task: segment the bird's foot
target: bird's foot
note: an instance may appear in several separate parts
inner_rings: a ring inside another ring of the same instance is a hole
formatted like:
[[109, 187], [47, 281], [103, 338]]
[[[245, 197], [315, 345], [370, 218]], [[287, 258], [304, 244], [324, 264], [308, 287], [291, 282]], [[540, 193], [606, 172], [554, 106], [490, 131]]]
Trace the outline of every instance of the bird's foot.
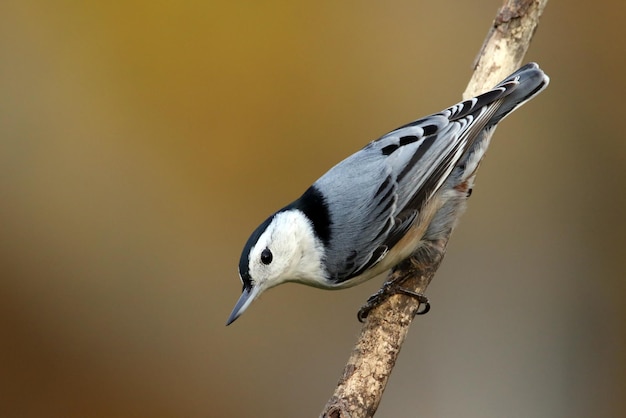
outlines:
[[384, 284], [380, 290], [368, 298], [365, 304], [361, 308], [357, 314], [357, 317], [360, 322], [364, 322], [367, 317], [372, 310], [380, 305], [389, 297], [395, 294], [402, 294], [416, 298], [420, 304], [416, 313], [416, 315], [424, 315], [430, 311], [430, 306], [429, 299], [424, 294], [410, 290], [400, 286], [396, 281], [389, 281], [384, 283]]

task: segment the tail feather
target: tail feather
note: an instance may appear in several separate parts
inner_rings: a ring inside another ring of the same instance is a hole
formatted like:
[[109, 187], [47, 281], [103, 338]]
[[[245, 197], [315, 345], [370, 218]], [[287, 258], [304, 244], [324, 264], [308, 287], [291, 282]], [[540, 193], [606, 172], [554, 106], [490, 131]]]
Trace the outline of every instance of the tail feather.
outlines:
[[503, 100], [502, 104], [493, 116], [487, 126], [492, 126], [498, 123], [509, 114], [521, 106], [546, 88], [549, 83], [549, 78], [539, 67], [536, 63], [528, 63], [510, 75], [493, 89], [495, 90], [502, 87], [510, 88], [510, 91]]

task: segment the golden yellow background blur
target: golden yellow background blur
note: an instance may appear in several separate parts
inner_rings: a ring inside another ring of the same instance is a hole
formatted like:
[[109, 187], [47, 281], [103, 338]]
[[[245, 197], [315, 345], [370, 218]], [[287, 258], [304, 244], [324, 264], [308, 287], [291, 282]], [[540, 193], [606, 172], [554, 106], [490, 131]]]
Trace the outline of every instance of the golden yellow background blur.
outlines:
[[[355, 311], [380, 284], [380, 279], [346, 291], [328, 292], [290, 284], [268, 292], [229, 328], [223, 325], [241, 290], [236, 268], [241, 249], [249, 234], [267, 215], [294, 199], [331, 166], [388, 130], [457, 102], [471, 73], [471, 65], [501, 1], [214, 2], [210, 1], [110, 2], [4, 0], [0, 6], [0, 417], [316, 417], [332, 391], [359, 330]], [[452, 240], [446, 260], [429, 289], [433, 310], [415, 322], [377, 414], [381, 417], [616, 417], [626, 413], [625, 209], [626, 151], [623, 116], [626, 66], [626, 29], [617, 20], [624, 6], [616, 0], [594, 4], [550, 1], [525, 61], [538, 61], [552, 79], [549, 89], [500, 125], [482, 168], [468, 210]]]

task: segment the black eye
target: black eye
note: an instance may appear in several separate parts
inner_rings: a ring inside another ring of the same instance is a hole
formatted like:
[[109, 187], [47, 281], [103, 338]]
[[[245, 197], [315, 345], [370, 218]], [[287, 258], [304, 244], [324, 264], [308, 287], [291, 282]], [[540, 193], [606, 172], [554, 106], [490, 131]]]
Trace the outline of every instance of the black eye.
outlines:
[[273, 259], [273, 255], [271, 251], [267, 248], [266, 248], [262, 251], [261, 256], [261, 262], [266, 265], [269, 265], [272, 261]]

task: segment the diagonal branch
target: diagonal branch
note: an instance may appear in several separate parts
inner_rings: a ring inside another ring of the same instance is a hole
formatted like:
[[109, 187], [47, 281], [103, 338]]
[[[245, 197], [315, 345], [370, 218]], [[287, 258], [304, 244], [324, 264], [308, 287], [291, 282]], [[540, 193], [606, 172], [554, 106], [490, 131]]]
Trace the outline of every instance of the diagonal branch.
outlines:
[[[321, 414], [322, 417], [342, 418], [371, 417], [376, 412], [386, 385], [412, 321], [419, 307], [419, 302], [414, 298], [398, 294], [390, 297], [370, 313], [334, 392]], [[474, 72], [463, 96], [465, 100], [491, 88], [521, 65], [536, 29], [547, 0], [506, 0], [497, 15], [474, 64]], [[440, 210], [454, 214], [447, 226], [447, 233], [440, 239], [430, 243], [418, 254], [400, 264], [390, 275], [389, 280], [405, 279], [402, 286], [423, 294], [444, 257], [449, 237], [463, 210], [465, 202], [454, 201]]]

